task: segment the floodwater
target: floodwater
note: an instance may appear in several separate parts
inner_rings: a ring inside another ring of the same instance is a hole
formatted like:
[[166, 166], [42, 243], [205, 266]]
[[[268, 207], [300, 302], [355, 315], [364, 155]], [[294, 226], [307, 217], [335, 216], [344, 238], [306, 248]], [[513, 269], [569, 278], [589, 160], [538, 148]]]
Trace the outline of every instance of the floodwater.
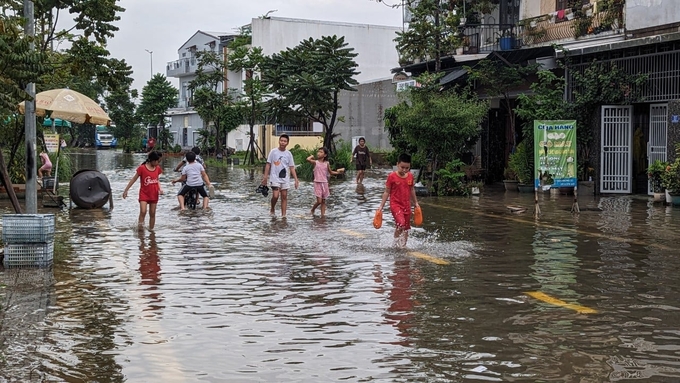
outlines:
[[[143, 156], [109, 151], [75, 153], [76, 168], [96, 168], [108, 176], [114, 190], [114, 210], [48, 210], [58, 214], [54, 269], [1, 271], [0, 381], [13, 382], [531, 382], [676, 382], [680, 380], [680, 288], [678, 248], [680, 209], [656, 204], [643, 197], [581, 197], [579, 216], [569, 213], [573, 197], [540, 195], [541, 218], [533, 219], [533, 197], [488, 186], [478, 198], [420, 198], [426, 223], [412, 231], [406, 250], [393, 247], [393, 221], [388, 213], [380, 230], [372, 228], [372, 215], [379, 202], [387, 170], [371, 170], [359, 194], [350, 172], [346, 181], [333, 183], [327, 218], [311, 217], [312, 185], [302, 181], [299, 191], [291, 191], [288, 218], [268, 216], [268, 199], [254, 192], [262, 173], [234, 167], [208, 170], [217, 190], [209, 211], [178, 212], [174, 187], [169, 184], [177, 158], [163, 158], [165, 195], [159, 201], [156, 232], [137, 231], [137, 186], [126, 201], [120, 195]], [[509, 205], [529, 208], [516, 215], [505, 208]], [[7, 202], [2, 203], [4, 213], [11, 212]]]

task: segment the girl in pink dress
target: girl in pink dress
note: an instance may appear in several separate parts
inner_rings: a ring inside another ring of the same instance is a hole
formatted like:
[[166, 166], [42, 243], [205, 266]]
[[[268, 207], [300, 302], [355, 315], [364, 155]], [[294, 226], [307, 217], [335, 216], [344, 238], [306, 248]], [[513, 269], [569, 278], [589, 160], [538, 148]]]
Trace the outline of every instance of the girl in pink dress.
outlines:
[[159, 177], [162, 172], [160, 165], [159, 167], [160, 156], [155, 150], [148, 154], [147, 160], [137, 168], [135, 174], [126, 187], [123, 193], [123, 199], [127, 198], [128, 191], [138, 178], [140, 179], [140, 184], [139, 199], [140, 209], [138, 221], [138, 227], [143, 227], [148, 207], [150, 220], [148, 229], [153, 230], [155, 223], [155, 217], [156, 209], [160, 194], [164, 194], [159, 182]]
[[45, 176], [50, 177], [51, 175], [52, 166], [53, 166], [49, 157], [47, 153], [46, 152], [42, 152], [41, 151], [40, 156], [42, 162], [42, 166], [38, 169], [38, 178], [42, 178], [44, 174]]
[[314, 215], [316, 207], [321, 206], [321, 217], [325, 217], [326, 207], [326, 200], [330, 194], [328, 180], [330, 174], [336, 175], [344, 173], [345, 169], [341, 168], [336, 171], [331, 170], [328, 160], [328, 148], [322, 147], [317, 152], [316, 161], [311, 154], [307, 159], [307, 161], [313, 164], [314, 186], [314, 192], [316, 197], [316, 201], [311, 210], [311, 214]]

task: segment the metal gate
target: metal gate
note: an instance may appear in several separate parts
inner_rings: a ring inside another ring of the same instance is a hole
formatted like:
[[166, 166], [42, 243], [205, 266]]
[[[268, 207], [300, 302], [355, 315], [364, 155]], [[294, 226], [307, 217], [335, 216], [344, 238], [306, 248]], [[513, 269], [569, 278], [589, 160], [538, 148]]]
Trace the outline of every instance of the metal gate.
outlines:
[[[652, 164], [656, 159], [664, 162], [667, 160], [667, 133], [668, 117], [667, 104], [651, 104], [650, 109], [649, 140], [647, 146], [648, 166]], [[653, 194], [651, 183], [649, 183], [648, 190], [648, 194]]]
[[602, 193], [631, 193], [632, 189], [632, 106], [602, 106], [601, 131], [601, 169], [600, 184]]

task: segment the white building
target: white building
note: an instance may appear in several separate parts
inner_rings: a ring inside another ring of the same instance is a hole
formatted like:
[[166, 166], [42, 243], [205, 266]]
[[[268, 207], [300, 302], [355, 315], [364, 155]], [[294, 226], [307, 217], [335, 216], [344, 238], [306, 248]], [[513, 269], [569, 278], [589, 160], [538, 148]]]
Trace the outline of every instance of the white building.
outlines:
[[[355, 60], [358, 65], [356, 80], [362, 83], [388, 76], [398, 60], [394, 39], [401, 28], [384, 26], [271, 17], [251, 19], [252, 45], [262, 47], [264, 54], [268, 56], [296, 46], [305, 39], [336, 35], [344, 37], [347, 44], [358, 54]], [[199, 31], [178, 49], [179, 60], [168, 63], [167, 76], [179, 78], [180, 95], [178, 108], [169, 110], [175, 142], [185, 147], [193, 146], [198, 136], [196, 132], [203, 127], [203, 123], [191, 106], [191, 96], [188, 89], [188, 83], [195, 78], [196, 62], [192, 60], [194, 51], [205, 49], [219, 49], [220, 39], [228, 40], [231, 35], [227, 33]], [[245, 150], [248, 142], [248, 125], [242, 125], [235, 131], [229, 133], [227, 137], [227, 145], [238, 150]], [[228, 89], [235, 89], [240, 92], [245, 74], [228, 71], [227, 75]], [[321, 134], [311, 123], [306, 134], [315, 135]]]
[[178, 144], [184, 147], [193, 147], [198, 137], [198, 130], [203, 129], [203, 122], [191, 105], [191, 94], [189, 88], [189, 83], [196, 78], [196, 72], [198, 65], [196, 53], [200, 51], [211, 50], [217, 52], [219, 49], [220, 37], [229, 34], [225, 32], [208, 32], [199, 30], [178, 49], [178, 60], [167, 63], [165, 76], [179, 78], [179, 95], [177, 107], [167, 111], [167, 115], [172, 119], [170, 128], [173, 138], [173, 144]]

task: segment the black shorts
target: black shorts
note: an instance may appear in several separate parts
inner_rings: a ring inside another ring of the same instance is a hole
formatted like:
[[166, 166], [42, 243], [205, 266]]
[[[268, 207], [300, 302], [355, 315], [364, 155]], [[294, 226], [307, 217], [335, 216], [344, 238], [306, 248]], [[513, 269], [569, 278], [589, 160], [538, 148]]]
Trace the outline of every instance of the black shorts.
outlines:
[[203, 198], [208, 197], [208, 195], [205, 189], [204, 185], [196, 186], [189, 186], [185, 184], [179, 192], [178, 195], [180, 195], [184, 196], [192, 189], [196, 189], [196, 190]]
[[366, 165], [364, 164], [356, 164], [356, 169], [357, 171], [361, 171], [366, 170]]

